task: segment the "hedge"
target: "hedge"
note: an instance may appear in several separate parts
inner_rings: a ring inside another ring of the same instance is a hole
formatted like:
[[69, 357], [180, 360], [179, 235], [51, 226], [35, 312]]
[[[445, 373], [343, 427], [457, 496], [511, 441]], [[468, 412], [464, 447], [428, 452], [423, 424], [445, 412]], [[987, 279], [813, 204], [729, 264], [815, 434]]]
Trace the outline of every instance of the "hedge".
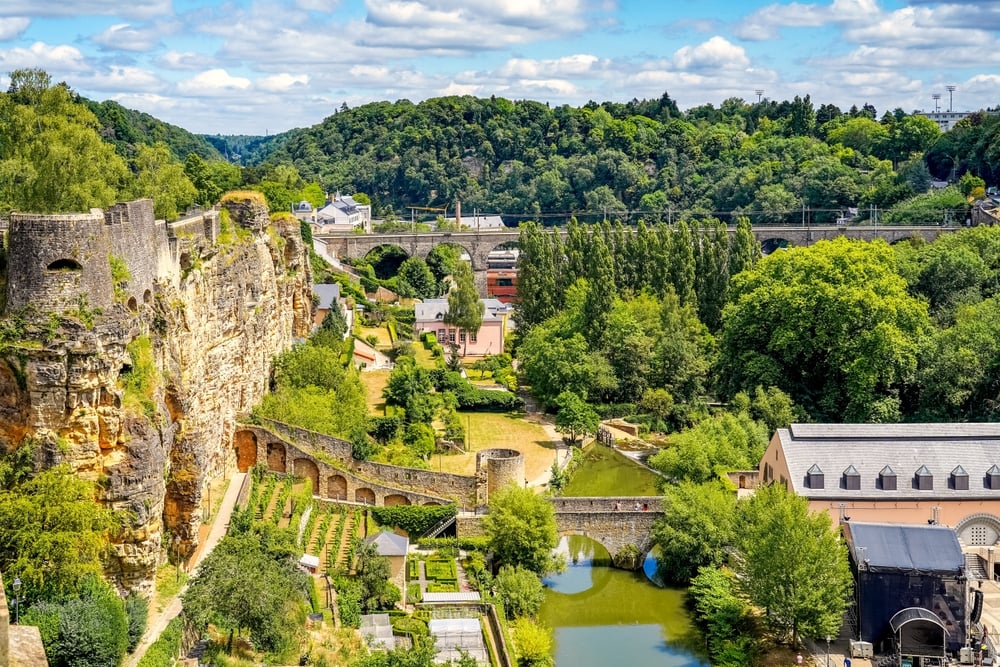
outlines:
[[379, 506], [370, 508], [371, 515], [378, 524], [403, 530], [412, 537], [417, 538], [447, 518], [454, 517], [458, 512], [455, 504], [440, 506], [403, 505], [387, 506]]
[[460, 538], [452, 537], [423, 538], [419, 540], [418, 545], [421, 550], [434, 550], [450, 548], [468, 551], [480, 551], [485, 552], [488, 548], [488, 539], [485, 537], [464, 537]]

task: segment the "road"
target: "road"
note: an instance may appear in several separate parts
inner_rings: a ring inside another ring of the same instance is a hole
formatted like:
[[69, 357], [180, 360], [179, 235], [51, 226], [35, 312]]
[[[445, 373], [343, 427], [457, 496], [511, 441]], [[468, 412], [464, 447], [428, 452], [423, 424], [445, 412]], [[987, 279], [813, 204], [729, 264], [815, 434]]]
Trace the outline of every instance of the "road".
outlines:
[[[237, 473], [230, 482], [220, 508], [216, 514], [209, 533], [203, 546], [199, 548], [193, 559], [191, 571], [195, 572], [197, 567], [227, 532], [230, 518], [247, 473]], [[134, 652], [126, 656], [122, 667], [135, 667], [152, 644], [156, 641], [169, 623], [180, 614], [182, 608], [180, 596], [186, 589], [186, 585], [179, 593], [168, 601], [161, 612], [157, 612], [155, 608], [151, 607], [149, 621], [146, 631]]]

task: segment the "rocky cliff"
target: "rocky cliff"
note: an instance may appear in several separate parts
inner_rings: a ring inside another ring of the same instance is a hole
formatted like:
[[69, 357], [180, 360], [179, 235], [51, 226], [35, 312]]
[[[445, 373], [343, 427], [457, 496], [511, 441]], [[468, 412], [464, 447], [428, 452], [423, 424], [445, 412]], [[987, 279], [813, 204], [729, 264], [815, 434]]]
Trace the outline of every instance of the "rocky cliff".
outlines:
[[208, 482], [235, 468], [234, 427], [238, 414], [248, 412], [267, 390], [273, 356], [307, 334], [312, 320], [311, 271], [296, 219], [270, 220], [262, 199], [250, 192], [228, 197], [220, 211], [209, 211], [172, 224], [152, 220], [151, 207], [140, 201], [62, 221], [62, 216], [12, 216], [8, 236], [6, 309], [0, 343], [0, 445], [8, 449], [35, 440], [40, 467], [63, 463], [98, 483], [102, 502], [129, 514], [128, 529], [116, 538], [107, 571], [123, 589], [148, 589], [164, 554], [186, 561], [197, 546]]

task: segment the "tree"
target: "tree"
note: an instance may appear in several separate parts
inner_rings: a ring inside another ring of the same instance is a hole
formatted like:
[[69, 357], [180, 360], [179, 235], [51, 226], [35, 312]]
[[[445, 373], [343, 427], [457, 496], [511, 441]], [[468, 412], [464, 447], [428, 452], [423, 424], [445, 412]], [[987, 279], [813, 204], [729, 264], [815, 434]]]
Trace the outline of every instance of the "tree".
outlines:
[[448, 311], [444, 317], [444, 323], [455, 326], [465, 333], [465, 348], [462, 355], [467, 351], [468, 339], [479, 331], [485, 311], [485, 306], [480, 297], [475, 285], [472, 270], [467, 262], [457, 262], [453, 276], [455, 283], [455, 288], [448, 294]]
[[438, 284], [432, 272], [423, 259], [412, 257], [405, 260], [400, 266], [397, 281], [398, 291], [401, 296], [425, 299], [436, 297], [438, 293]]
[[737, 556], [735, 563], [739, 586], [755, 606], [765, 611], [765, 622], [775, 631], [796, 643], [802, 636], [813, 638], [837, 634], [841, 626], [852, 583], [845, 544], [840, 540], [826, 512], [810, 512], [807, 499], [787, 491], [783, 485], [772, 484], [761, 487], [750, 497], [739, 503], [737, 520], [740, 528], [736, 533]]
[[899, 420], [901, 413], [901, 396], [916, 377], [918, 351], [930, 328], [926, 305], [908, 294], [905, 281], [898, 275], [892, 247], [880, 241], [865, 243], [840, 239], [772, 254], [734, 279], [731, 300], [724, 310], [720, 360], [721, 380], [724, 392], [730, 396], [762, 386], [777, 386], [805, 409], [813, 419], [839, 421]]
[[723, 472], [756, 468], [768, 442], [768, 434], [762, 424], [754, 420], [746, 413], [734, 414], [724, 411], [701, 420], [694, 426], [671, 437], [671, 446], [660, 450], [649, 459], [649, 465], [658, 470], [671, 479], [686, 480], [699, 484], [711, 481]]
[[[51, 468], [31, 477], [22, 469], [19, 473], [17, 462], [11, 467], [8, 453], [8, 464], [0, 495], [0, 569], [8, 582], [19, 576], [24, 584], [24, 595], [28, 601], [61, 598], [75, 594], [82, 580], [88, 575], [99, 577], [103, 571], [101, 557], [107, 548], [109, 530], [119, 525], [121, 517], [95, 504], [94, 484], [77, 476], [66, 466]], [[23, 444], [18, 451], [29, 452], [31, 444]], [[30, 458], [24, 458], [21, 463], [30, 465]]]
[[392, 609], [401, 598], [401, 594], [399, 590], [389, 579], [391, 575], [391, 569], [389, 559], [379, 554], [377, 544], [357, 539], [354, 546], [356, 576], [361, 585], [361, 605], [363, 613], [369, 613], [381, 610]]
[[532, 491], [512, 484], [493, 494], [489, 500], [489, 512], [484, 518], [484, 530], [496, 561], [501, 565], [519, 566], [540, 575], [554, 571], [557, 565], [551, 554], [558, 541], [554, 509], [548, 501]]
[[512, 624], [511, 630], [517, 656], [517, 664], [521, 667], [551, 667], [555, 664], [552, 655], [552, 633], [548, 628], [539, 625], [529, 618], [523, 617], [515, 620]]
[[152, 198], [154, 203], [154, 215], [158, 218], [169, 220], [175, 219], [196, 201], [198, 192], [185, 173], [183, 165], [174, 159], [168, 146], [161, 141], [153, 145], [139, 145], [134, 162], [136, 174], [127, 191], [129, 196], [135, 198]]
[[702, 569], [692, 581], [688, 593], [693, 602], [696, 616], [704, 628], [712, 665], [720, 667], [738, 667], [756, 663], [757, 647], [757, 631], [753, 609], [738, 593], [737, 581], [731, 571], [709, 567]]
[[111, 586], [97, 576], [89, 575], [80, 582], [79, 597], [72, 597], [59, 602], [43, 602], [30, 607], [21, 617], [22, 623], [39, 626], [49, 663], [53, 667], [105, 667], [110, 664], [119, 664], [125, 654], [129, 641], [129, 625], [123, 601]]
[[732, 545], [736, 528], [735, 517], [736, 498], [734, 493], [717, 481], [700, 484], [682, 480], [679, 484], [666, 486], [664, 498], [664, 514], [655, 522], [652, 534], [653, 542], [660, 548], [659, 572], [669, 583], [686, 586], [702, 567], [713, 567], [722, 564], [726, 558], [725, 548]]
[[556, 430], [561, 433], [569, 435], [570, 444], [576, 444], [578, 438], [596, 434], [600, 421], [598, 414], [582, 399], [577, 395], [568, 391], [564, 391], [554, 400], [558, 410], [555, 421]]
[[539, 611], [544, 600], [544, 588], [537, 574], [524, 568], [505, 565], [501, 568], [495, 579], [495, 591], [503, 605], [508, 619], [525, 616], [532, 617]]
[[196, 627], [203, 629], [211, 622], [230, 630], [230, 650], [233, 636], [246, 628], [257, 647], [271, 650], [287, 645], [300, 619], [304, 622], [303, 575], [295, 570], [290, 559], [268, 553], [261, 535], [252, 532], [224, 537], [200, 565], [197, 576], [182, 596], [184, 613]]

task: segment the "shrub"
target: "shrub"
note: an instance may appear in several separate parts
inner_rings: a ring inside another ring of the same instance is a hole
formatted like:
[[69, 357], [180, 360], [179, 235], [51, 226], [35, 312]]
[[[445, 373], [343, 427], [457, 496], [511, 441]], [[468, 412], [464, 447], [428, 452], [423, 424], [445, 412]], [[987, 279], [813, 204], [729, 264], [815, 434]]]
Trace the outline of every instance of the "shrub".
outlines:
[[170, 621], [163, 633], [149, 648], [139, 662], [137, 667], [173, 667], [180, 652], [183, 629], [183, 618], [179, 616]]
[[148, 615], [148, 603], [146, 599], [131, 592], [125, 599], [124, 604], [125, 610], [128, 620], [128, 642], [127, 649], [129, 652], [133, 651], [138, 644], [147, 627]]
[[488, 550], [489, 544], [487, 537], [464, 537], [460, 538], [452, 537], [423, 538], [419, 540], [418, 545], [420, 549], [429, 550], [451, 548], [455, 548], [470, 551], [479, 551], [484, 552]]
[[397, 505], [395, 506], [381, 506], [371, 508], [371, 515], [379, 525], [401, 529], [411, 536], [418, 537], [445, 519], [456, 515], [457, 509], [456, 505], [436, 506]]

